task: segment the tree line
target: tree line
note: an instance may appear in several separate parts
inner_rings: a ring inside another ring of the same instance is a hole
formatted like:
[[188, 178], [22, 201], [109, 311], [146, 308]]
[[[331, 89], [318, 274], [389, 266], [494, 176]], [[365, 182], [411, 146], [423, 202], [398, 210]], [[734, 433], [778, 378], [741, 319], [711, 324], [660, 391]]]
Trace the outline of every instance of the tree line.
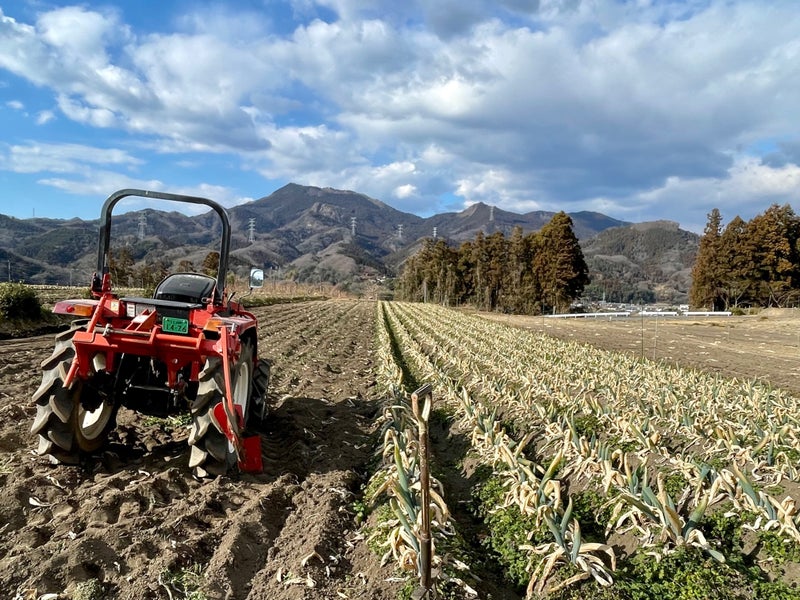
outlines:
[[456, 249], [443, 240], [426, 239], [420, 251], [406, 261], [398, 279], [396, 291], [399, 300], [433, 302], [445, 305], [471, 304], [483, 310], [525, 314], [538, 314], [552, 311], [565, 312], [574, 300], [579, 297], [589, 280], [587, 267], [579, 244], [574, 232], [572, 219], [563, 211], [556, 214], [541, 230], [525, 235], [521, 227], [515, 227], [508, 239], [501, 231], [489, 235], [479, 232], [474, 239], [463, 243]]
[[715, 208], [709, 213], [692, 273], [693, 282], [690, 292], [692, 306], [720, 310], [751, 306], [779, 307], [794, 306], [800, 299], [800, 219], [788, 204], [781, 206], [776, 204], [747, 222], [737, 216], [723, 228], [721, 212]]
[[[137, 264], [133, 255], [129, 247], [113, 248], [109, 263], [109, 270], [114, 284], [118, 286], [139, 287], [150, 290], [155, 288], [170, 272], [194, 272], [198, 269], [191, 261], [184, 259], [179, 262], [176, 271], [172, 271], [169, 263], [163, 256], [150, 257]], [[217, 273], [219, 262], [219, 252], [213, 251], [207, 254], [200, 268], [200, 272], [213, 276]]]

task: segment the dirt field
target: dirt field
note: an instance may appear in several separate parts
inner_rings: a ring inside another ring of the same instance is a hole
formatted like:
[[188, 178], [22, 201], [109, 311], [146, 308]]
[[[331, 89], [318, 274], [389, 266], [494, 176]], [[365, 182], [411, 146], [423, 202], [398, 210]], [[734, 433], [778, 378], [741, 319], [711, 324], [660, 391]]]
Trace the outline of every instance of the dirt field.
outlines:
[[486, 318], [561, 338], [589, 344], [604, 349], [625, 352], [635, 356], [701, 370], [719, 373], [724, 376], [759, 380], [800, 395], [800, 313], [790, 309], [768, 309], [755, 316], [688, 318], [666, 318], [662, 317], [605, 319], [591, 318], [570, 319], [516, 316], [480, 313]]
[[[35, 599], [48, 592], [63, 598], [173, 599], [194, 597], [240, 600], [350, 598], [394, 598], [398, 585], [357, 535], [351, 505], [362, 484], [374, 449], [375, 419], [381, 400], [375, 393], [371, 351], [375, 304], [333, 301], [259, 308], [261, 354], [274, 360], [273, 409], [261, 431], [264, 472], [258, 475], [230, 475], [206, 483], [192, 479], [188, 465], [187, 429], [121, 411], [118, 426], [104, 452], [81, 467], [53, 466], [33, 453], [36, 443], [29, 431], [35, 412], [31, 397], [41, 378], [39, 363], [51, 353], [53, 335], [0, 342], [0, 544], [0, 598]], [[189, 596], [191, 590], [200, 590], [205, 596]]]

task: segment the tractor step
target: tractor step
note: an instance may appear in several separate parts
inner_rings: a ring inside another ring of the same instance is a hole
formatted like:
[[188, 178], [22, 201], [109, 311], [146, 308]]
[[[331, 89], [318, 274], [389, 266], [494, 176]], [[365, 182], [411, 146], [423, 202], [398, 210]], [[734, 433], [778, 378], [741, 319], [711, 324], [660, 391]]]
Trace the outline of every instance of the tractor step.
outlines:
[[252, 473], [262, 473], [263, 467], [261, 449], [261, 436], [257, 435], [247, 436], [242, 438], [242, 443], [243, 455], [238, 464], [239, 469], [243, 472]]
[[[257, 435], [243, 436], [239, 438], [240, 446], [240, 454], [238, 464], [239, 469], [243, 472], [258, 473], [262, 472], [263, 468], [261, 452], [261, 436]], [[229, 420], [223, 402], [220, 402], [212, 408], [212, 420], [216, 422], [225, 436], [234, 447], [236, 446], [236, 436], [230, 426]], [[237, 416], [240, 422], [242, 421], [241, 406], [235, 405]]]

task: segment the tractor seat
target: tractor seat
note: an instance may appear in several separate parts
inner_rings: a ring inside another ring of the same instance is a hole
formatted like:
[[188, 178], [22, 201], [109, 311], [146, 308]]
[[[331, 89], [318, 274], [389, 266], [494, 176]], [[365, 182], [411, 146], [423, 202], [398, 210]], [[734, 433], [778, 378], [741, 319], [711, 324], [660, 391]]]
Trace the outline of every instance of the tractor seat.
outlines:
[[168, 276], [158, 284], [153, 295], [154, 299], [201, 304], [205, 299], [206, 301], [211, 297], [216, 285], [216, 280], [210, 276], [194, 273], [176, 273]]

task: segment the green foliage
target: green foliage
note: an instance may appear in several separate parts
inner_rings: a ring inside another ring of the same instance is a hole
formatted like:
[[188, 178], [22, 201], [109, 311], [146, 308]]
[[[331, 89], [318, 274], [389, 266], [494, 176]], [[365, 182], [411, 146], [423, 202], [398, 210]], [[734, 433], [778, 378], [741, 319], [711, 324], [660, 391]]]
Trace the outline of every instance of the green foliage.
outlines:
[[74, 600], [101, 600], [106, 597], [104, 587], [100, 581], [96, 579], [92, 579], [78, 583], [72, 595]]
[[572, 301], [580, 296], [585, 285], [589, 283], [588, 269], [576, 236], [573, 231], [573, 224], [571, 218], [561, 210], [536, 235], [534, 239], [533, 265], [537, 280], [542, 291], [541, 297], [544, 310], [551, 308], [557, 311], [566, 311]]
[[565, 213], [559, 212], [539, 232], [523, 235], [522, 228], [515, 228], [509, 240], [499, 231], [486, 236], [480, 231], [474, 240], [465, 242], [459, 249], [452, 248], [443, 240], [426, 240], [418, 253], [407, 260], [399, 279], [397, 294], [400, 300], [432, 302], [448, 305], [472, 304], [484, 310], [531, 314], [551, 309], [566, 310], [574, 299], [578, 298], [589, 281], [588, 269], [573, 229], [572, 219]]
[[583, 436], [589, 439], [599, 436], [601, 432], [601, 424], [599, 418], [593, 414], [580, 414], [573, 417], [572, 423], [578, 436]]
[[[527, 570], [531, 557], [530, 553], [519, 549], [521, 544], [534, 545], [549, 541], [550, 533], [537, 527], [533, 517], [524, 516], [516, 506], [502, 507], [505, 491], [499, 478], [493, 476], [477, 489], [475, 497], [477, 502], [476, 513], [486, 524], [489, 534], [484, 543], [488, 550], [494, 553], [498, 562], [505, 568], [505, 576], [508, 581], [520, 590], [526, 588], [531, 575]], [[533, 537], [528, 536], [533, 532]]]
[[40, 301], [34, 290], [22, 283], [0, 283], [0, 318], [5, 319], [37, 319], [41, 317], [42, 313]]
[[673, 472], [665, 476], [664, 481], [665, 490], [670, 497], [676, 500], [681, 496], [686, 489], [688, 484], [688, 481], [685, 476], [678, 472]]
[[201, 565], [196, 563], [189, 567], [167, 571], [161, 574], [160, 580], [163, 586], [170, 588], [176, 595], [171, 595], [172, 598], [181, 598], [185, 600], [205, 600], [208, 598], [201, 590], [205, 583], [205, 577], [203, 573]]
[[144, 420], [144, 425], [149, 426], [156, 426], [165, 431], [171, 431], [190, 426], [192, 422], [192, 417], [191, 413], [188, 412], [166, 417], [148, 416]]
[[760, 531], [758, 539], [764, 552], [779, 565], [789, 562], [800, 562], [800, 544], [792, 540], [788, 539], [774, 531]]
[[742, 544], [742, 521], [739, 514], [726, 515], [732, 507], [732, 503], [728, 501], [717, 507], [713, 512], [706, 512], [698, 527], [705, 532], [707, 539], [717, 542], [719, 551], [728, 558], [729, 562], [740, 555]]
[[749, 563], [741, 553], [741, 522], [736, 518], [728, 518], [720, 511], [704, 518], [704, 525], [710, 536], [719, 540], [721, 550], [734, 549], [727, 563], [720, 563], [712, 559], [700, 549], [686, 546], [664, 556], [657, 560], [651, 555], [639, 551], [623, 564], [617, 573], [612, 597], [628, 600], [746, 600], [754, 598], [776, 600], [800, 600], [800, 593], [780, 581], [769, 581], [768, 576], [757, 566]]
[[[742, 524], [748, 515], [730, 515], [728, 503], [720, 506], [713, 512], [705, 515], [700, 525], [709, 540], [726, 556], [727, 563], [720, 563], [712, 559], [699, 548], [685, 546], [657, 558], [643, 551], [638, 551], [620, 563], [613, 586], [604, 589], [591, 580], [561, 591], [551, 598], [555, 600], [574, 600], [586, 598], [601, 600], [745, 600], [753, 599], [786, 600], [800, 600], [800, 591], [779, 580], [771, 581], [774, 574], [765, 573], [760, 567], [755, 556], [742, 554]], [[605, 521], [607, 508], [603, 506], [603, 498], [593, 490], [572, 495], [574, 514], [581, 523], [582, 532], [588, 536], [591, 528]], [[786, 543], [776, 532], [760, 532], [758, 536], [761, 549], [777, 566], [786, 562], [800, 562], [800, 544]]]
[[697, 548], [684, 547], [655, 561], [652, 556], [638, 552], [625, 566], [618, 575], [617, 584], [631, 600], [735, 600], [749, 598], [747, 581], [745, 577], [725, 564], [714, 561]]
[[737, 216], [722, 231], [720, 212], [715, 208], [710, 214], [693, 269], [693, 282], [690, 296], [693, 306], [719, 309], [735, 309], [741, 305], [774, 306], [790, 306], [796, 304], [800, 294], [800, 219], [789, 205], [779, 206], [775, 204], [747, 223]]
[[608, 502], [608, 498], [592, 488], [570, 495], [573, 503], [573, 517], [577, 519], [580, 524], [582, 534], [587, 541], [605, 543], [605, 529], [612, 516], [613, 508]]
[[379, 531], [384, 530], [388, 535], [388, 527], [385, 525], [396, 518], [394, 513], [387, 500], [373, 510], [375, 526], [374, 528], [364, 527], [364, 533], [367, 539], [367, 546], [375, 555], [382, 556], [386, 549], [380, 545], [386, 540], [387, 536]]
[[692, 279], [693, 283], [690, 292], [691, 303], [696, 307], [703, 307], [713, 310], [721, 309], [721, 297], [723, 261], [722, 252], [721, 227], [722, 218], [718, 209], [714, 208], [708, 215], [708, 221], [701, 239], [696, 260], [692, 272]]

